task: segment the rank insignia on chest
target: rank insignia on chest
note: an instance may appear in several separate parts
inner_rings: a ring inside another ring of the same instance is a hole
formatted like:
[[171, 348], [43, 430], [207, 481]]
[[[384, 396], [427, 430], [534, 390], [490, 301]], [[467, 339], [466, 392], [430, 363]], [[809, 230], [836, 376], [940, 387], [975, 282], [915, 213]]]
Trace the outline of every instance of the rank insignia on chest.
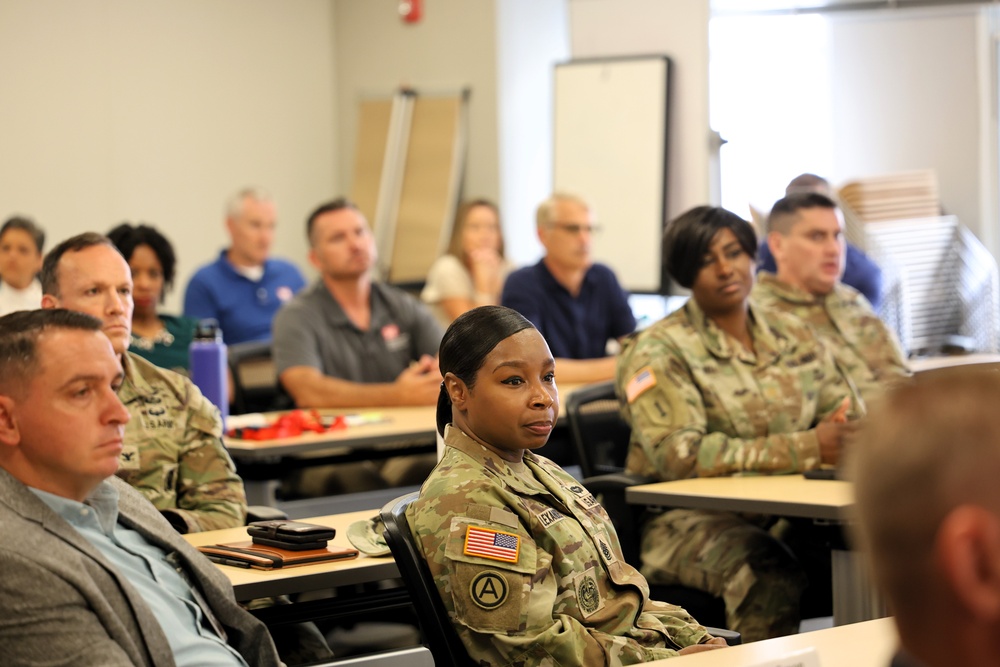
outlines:
[[119, 468], [125, 470], [138, 470], [140, 467], [140, 457], [138, 445], [125, 445], [123, 448], [119, 458]]
[[474, 556], [510, 563], [517, 563], [519, 557], [520, 537], [514, 534], [475, 526], [468, 526], [463, 551], [465, 555]]

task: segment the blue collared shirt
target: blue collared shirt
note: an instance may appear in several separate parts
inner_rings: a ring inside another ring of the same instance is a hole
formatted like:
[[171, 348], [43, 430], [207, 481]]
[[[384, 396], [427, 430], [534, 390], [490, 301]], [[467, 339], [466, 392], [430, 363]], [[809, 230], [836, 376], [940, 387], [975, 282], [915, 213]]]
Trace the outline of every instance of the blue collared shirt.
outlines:
[[140, 594], [157, 618], [173, 652], [175, 663], [180, 667], [247, 666], [246, 662], [212, 627], [210, 619], [196, 600], [192, 586], [187, 581], [180, 563], [173, 564], [174, 556], [146, 540], [142, 534], [118, 522], [118, 491], [107, 482], [103, 483], [82, 503], [31, 488], [38, 497], [72, 526], [108, 559], [117, 570]]
[[222, 250], [216, 261], [202, 267], [190, 279], [185, 292], [183, 315], [197, 319], [213, 318], [218, 321], [226, 345], [252, 341], [270, 340], [272, 321], [278, 310], [306, 285], [305, 281], [297, 266], [287, 261], [273, 257], [265, 261], [261, 278], [255, 281], [239, 273], [227, 258], [227, 250]]

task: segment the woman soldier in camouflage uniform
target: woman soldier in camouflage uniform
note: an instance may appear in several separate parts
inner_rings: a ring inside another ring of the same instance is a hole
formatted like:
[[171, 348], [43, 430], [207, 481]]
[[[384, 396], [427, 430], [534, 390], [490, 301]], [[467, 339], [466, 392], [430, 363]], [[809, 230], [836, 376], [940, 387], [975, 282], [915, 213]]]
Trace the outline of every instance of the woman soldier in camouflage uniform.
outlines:
[[[722, 208], [697, 207], [675, 219], [665, 231], [662, 255], [673, 279], [693, 292], [686, 306], [624, 342], [617, 369], [617, 390], [633, 433], [626, 471], [667, 480], [704, 476], [796, 473], [838, 461], [852, 403], [860, 410], [859, 400], [830, 355], [805, 323], [790, 315], [756, 307], [750, 300], [757, 243], [750, 224]], [[671, 510], [644, 525], [642, 544], [642, 573], [654, 584], [684, 584], [724, 598], [728, 628], [739, 631], [746, 642], [796, 632], [800, 621], [800, 599], [809, 579], [817, 592], [829, 594], [829, 548], [819, 542], [811, 525], [707, 510]], [[806, 548], [815, 553], [806, 558], [795, 558], [787, 546], [794, 544], [801, 555]], [[807, 580], [802, 566], [813, 570]]]
[[545, 445], [559, 412], [553, 357], [540, 333], [516, 311], [497, 306], [484, 306], [465, 313], [450, 326], [440, 346], [440, 367], [444, 377], [436, 420], [447, 445], [444, 456], [422, 487], [420, 497], [408, 508], [408, 519], [458, 633], [475, 663], [502, 665], [628, 665], [723, 646], [680, 607], [650, 600], [646, 580], [624, 560], [612, 522], [593, 496], [556, 464], [529, 451]]

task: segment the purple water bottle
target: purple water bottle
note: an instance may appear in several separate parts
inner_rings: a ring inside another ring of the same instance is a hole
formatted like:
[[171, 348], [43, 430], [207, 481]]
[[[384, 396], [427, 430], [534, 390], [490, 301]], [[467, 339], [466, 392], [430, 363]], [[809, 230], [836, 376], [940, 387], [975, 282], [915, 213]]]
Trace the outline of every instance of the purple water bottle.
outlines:
[[224, 429], [228, 414], [229, 403], [228, 396], [227, 350], [222, 340], [222, 333], [215, 319], [204, 319], [199, 322], [192, 342], [189, 348], [191, 380], [197, 385], [205, 397], [219, 409]]

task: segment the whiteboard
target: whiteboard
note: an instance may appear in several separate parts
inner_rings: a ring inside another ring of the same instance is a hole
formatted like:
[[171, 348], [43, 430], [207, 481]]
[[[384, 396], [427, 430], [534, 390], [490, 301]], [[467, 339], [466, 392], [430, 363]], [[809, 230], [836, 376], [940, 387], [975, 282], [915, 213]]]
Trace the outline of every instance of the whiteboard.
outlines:
[[665, 292], [667, 285], [661, 262], [661, 239], [666, 220], [666, 200], [668, 101], [670, 62], [665, 56], [572, 61], [556, 66], [554, 81], [554, 185], [556, 191], [578, 194], [591, 204], [596, 221], [603, 230], [593, 240], [594, 260], [610, 265], [626, 289], [639, 292]]

